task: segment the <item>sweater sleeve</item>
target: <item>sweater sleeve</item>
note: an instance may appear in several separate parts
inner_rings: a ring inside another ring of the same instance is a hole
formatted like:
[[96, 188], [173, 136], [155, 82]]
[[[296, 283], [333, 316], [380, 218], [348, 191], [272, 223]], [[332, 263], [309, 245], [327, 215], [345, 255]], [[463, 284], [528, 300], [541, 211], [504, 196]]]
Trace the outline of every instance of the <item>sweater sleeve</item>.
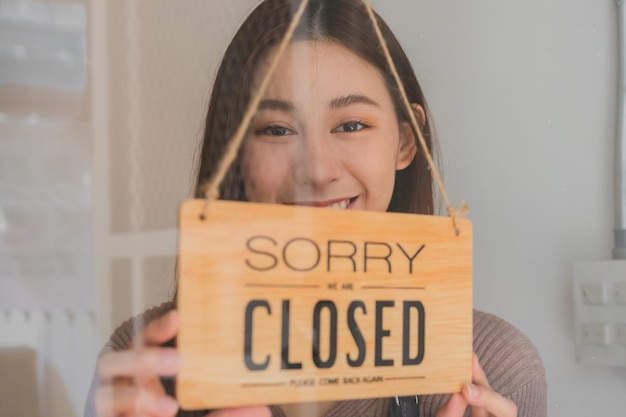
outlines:
[[173, 303], [167, 302], [152, 308], [140, 314], [125, 321], [114, 331], [109, 340], [105, 345], [99, 356], [112, 351], [117, 351], [129, 349], [132, 345], [136, 338], [136, 335], [141, 333], [142, 329], [150, 322], [161, 317], [174, 308]]
[[[120, 325], [112, 334], [110, 338], [98, 355], [98, 358], [108, 353], [116, 351], [126, 350], [131, 348], [137, 334], [140, 334], [147, 323], [160, 317], [174, 308], [173, 303], [167, 302], [150, 309], [139, 315], [129, 319]], [[99, 383], [96, 370], [87, 396], [84, 413], [84, 417], [96, 417], [94, 401], [94, 395]]]
[[[547, 387], [544, 368], [540, 356], [531, 341], [519, 330], [504, 320], [494, 315], [474, 310], [473, 321], [473, 348], [492, 388], [496, 392], [513, 401], [518, 406], [518, 417], [547, 417]], [[450, 395], [429, 395], [420, 397], [420, 416], [428, 417], [435, 416], [438, 409], [442, 407], [448, 399]], [[465, 416], [471, 415], [467, 409]]]
[[474, 311], [474, 349], [493, 389], [497, 392], [513, 401], [518, 406], [518, 417], [545, 417], [547, 413], [547, 386], [544, 367], [536, 348], [528, 338], [516, 328], [507, 322], [491, 314]]

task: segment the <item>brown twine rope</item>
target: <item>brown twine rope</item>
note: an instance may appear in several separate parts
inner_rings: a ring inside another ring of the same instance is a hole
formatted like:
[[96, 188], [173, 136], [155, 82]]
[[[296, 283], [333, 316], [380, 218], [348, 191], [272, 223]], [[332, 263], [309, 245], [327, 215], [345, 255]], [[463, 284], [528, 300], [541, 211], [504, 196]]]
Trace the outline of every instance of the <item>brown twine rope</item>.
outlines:
[[[252, 119], [258, 108], [261, 98], [265, 92], [283, 54], [291, 40], [296, 27], [300, 21], [310, 0], [303, 0], [295, 14], [293, 19], [279, 46], [278, 50], [271, 63], [259, 87], [255, 93], [247, 110], [235, 134], [228, 145], [226, 153], [220, 161], [216, 172], [207, 184], [203, 186], [205, 197], [205, 204], [201, 219], [205, 218], [210, 202], [219, 198], [219, 187], [232, 163], [235, 159]], [[459, 210], [454, 209], [449, 200], [442, 181], [410, 103], [396, 67], [373, 11], [368, 0], [362, 0], [367, 10], [378, 38], [398, 87], [405, 106], [410, 118], [413, 129], [417, 132], [418, 138], [447, 210], [448, 214], [452, 219], [454, 231], [457, 236], [460, 232], [456, 221], [457, 217], [464, 216], [469, 209], [464, 202]]]
[[245, 114], [235, 134], [229, 143], [224, 157], [221, 159], [216, 172], [208, 183], [203, 187], [206, 199], [203, 212], [200, 217], [204, 219], [210, 202], [219, 198], [219, 187], [229, 169], [236, 157], [244, 137], [257, 110], [262, 97], [265, 92], [283, 54], [291, 40], [297, 26], [300, 22], [306, 8], [310, 0], [303, 0], [295, 14], [293, 19], [279, 46], [279, 48], [270, 64], [269, 68], [264, 77], [259, 87], [255, 93]]
[[457, 223], [457, 218], [466, 214], [469, 208], [464, 202], [459, 210], [455, 210], [448, 197], [444, 187], [443, 182], [431, 155], [413, 109], [407, 95], [394, 62], [389, 51], [388, 46], [383, 36], [377, 20], [368, 0], [361, 0], [366, 8], [371, 20], [381, 46], [382, 47], [389, 66], [400, 92], [404, 104], [409, 115], [412, 126], [417, 133], [419, 142], [426, 157], [428, 163], [445, 205], [448, 213], [452, 220], [455, 234], [458, 236], [460, 232]]

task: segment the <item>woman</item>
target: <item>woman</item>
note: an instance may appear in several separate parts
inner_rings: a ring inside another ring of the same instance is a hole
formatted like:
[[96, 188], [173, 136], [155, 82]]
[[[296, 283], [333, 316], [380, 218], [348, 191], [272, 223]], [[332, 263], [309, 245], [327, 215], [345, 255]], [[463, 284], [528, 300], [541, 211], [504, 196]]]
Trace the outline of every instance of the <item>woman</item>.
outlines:
[[[225, 199], [281, 204], [311, 205], [332, 208], [433, 214], [433, 179], [424, 154], [417, 144], [417, 137], [364, 5], [360, 0], [312, 0], [294, 34], [293, 39], [278, 64], [248, 130], [237, 158], [221, 184], [220, 195]], [[546, 416], [546, 391], [544, 370], [536, 350], [526, 337], [506, 322], [485, 313], [474, 312], [474, 357], [472, 383], [452, 395], [419, 396], [419, 416], [459, 417], [463, 415], [507, 417]], [[99, 361], [97, 383], [93, 390], [97, 415], [193, 416], [207, 413], [180, 411], [174, 399], [172, 380], [159, 378], [175, 376], [180, 367], [180, 359], [172, 343], [162, 346], [177, 335], [178, 324], [174, 301], [146, 312], [140, 320], [148, 324], [137, 338], [134, 328], [136, 321], [129, 321], [116, 330]], [[240, 28], [225, 54], [216, 79], [207, 115], [205, 132], [199, 159], [197, 197], [204, 197], [203, 184], [210, 180], [241, 120], [251, 98], [286, 32], [300, 0], [264, 0]], [[387, 415], [399, 412], [391, 398], [330, 403], [277, 405], [213, 411], [211, 416], [314, 416]], [[427, 104], [409, 61], [388, 26], [378, 17], [381, 30], [429, 149], [433, 150], [434, 140]]]

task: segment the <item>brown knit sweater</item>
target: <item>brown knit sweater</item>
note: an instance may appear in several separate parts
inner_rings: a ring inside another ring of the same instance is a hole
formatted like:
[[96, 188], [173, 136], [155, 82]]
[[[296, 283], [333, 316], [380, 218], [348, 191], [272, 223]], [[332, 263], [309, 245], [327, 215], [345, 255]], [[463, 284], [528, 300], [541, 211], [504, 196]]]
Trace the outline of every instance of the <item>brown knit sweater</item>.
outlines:
[[[545, 417], [547, 413], [547, 390], [544, 367], [537, 351], [528, 338], [512, 325], [493, 315], [474, 310], [473, 321], [473, 350], [477, 355], [492, 388], [497, 392], [515, 402], [518, 408], [518, 417]], [[172, 303], [165, 303], [147, 311], [138, 317], [125, 322], [116, 329], [101, 353], [127, 349], [131, 346], [137, 323], [146, 323], [161, 316], [174, 307]], [[390, 399], [370, 399], [339, 402], [330, 409], [325, 417], [376, 417], [389, 415]], [[419, 395], [419, 417], [434, 417], [437, 411], [447, 400], [448, 395]], [[92, 409], [91, 400], [95, 385], [95, 381], [87, 402], [85, 417], [96, 417]], [[204, 416], [206, 412], [190, 412], [180, 411], [177, 417], [197, 417]], [[163, 380], [164, 385], [170, 396], [175, 392], [172, 380]], [[285, 417], [279, 407], [271, 406], [273, 417]]]

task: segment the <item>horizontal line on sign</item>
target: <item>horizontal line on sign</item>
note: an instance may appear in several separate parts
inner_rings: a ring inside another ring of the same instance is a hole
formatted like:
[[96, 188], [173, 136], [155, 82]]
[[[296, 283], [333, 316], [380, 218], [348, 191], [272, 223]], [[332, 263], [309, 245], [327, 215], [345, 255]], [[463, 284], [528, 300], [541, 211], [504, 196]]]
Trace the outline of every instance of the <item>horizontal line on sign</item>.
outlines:
[[250, 287], [271, 288], [319, 288], [319, 285], [312, 285], [284, 284], [246, 284], [246, 287]]
[[410, 376], [406, 377], [388, 377], [384, 379], [388, 381], [399, 380], [405, 380], [420, 379], [424, 379], [427, 377], [423, 376]]
[[254, 383], [242, 384], [242, 387], [245, 388], [266, 387], [286, 386], [285, 385], [287, 384], [284, 382], [279, 382], [277, 383]]
[[423, 287], [416, 287], [396, 286], [364, 286], [361, 288], [366, 289], [391, 289], [412, 290], [424, 290], [427, 288]]

